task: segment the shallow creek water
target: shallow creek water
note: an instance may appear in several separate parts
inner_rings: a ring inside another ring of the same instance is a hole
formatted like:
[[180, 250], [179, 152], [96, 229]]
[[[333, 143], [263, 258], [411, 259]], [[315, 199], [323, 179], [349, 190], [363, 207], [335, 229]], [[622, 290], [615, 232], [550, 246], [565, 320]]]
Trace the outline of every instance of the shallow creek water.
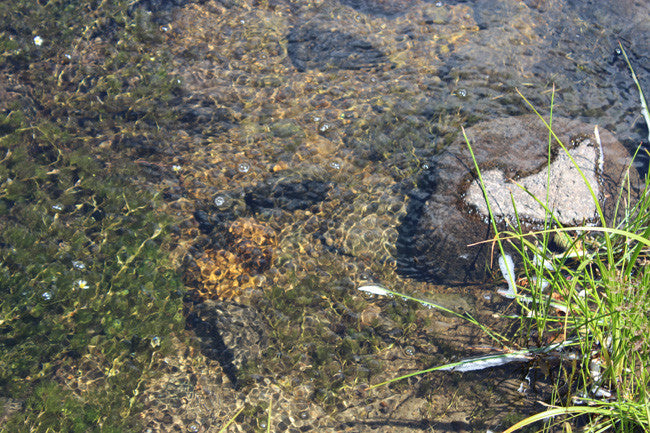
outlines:
[[[156, 372], [139, 389], [144, 431], [217, 432], [240, 408], [244, 410], [226, 431], [266, 431], [270, 411], [271, 431], [365, 432], [498, 431], [540, 408], [539, 401], [548, 401], [551, 379], [546, 368], [523, 365], [472, 373], [436, 372], [373, 389], [367, 386], [417, 370], [489, 352], [496, 346], [481, 330], [453, 316], [396, 299], [374, 297], [356, 290], [364, 284], [375, 284], [430, 300], [508, 333], [511, 325], [498, 316], [515, 308], [497, 294], [498, 280], [447, 287], [405, 269], [412, 258], [400, 256], [400, 231], [407, 230], [410, 201], [417, 200], [420, 176], [438, 152], [457, 138], [461, 127], [492, 119], [531, 113], [516, 88], [546, 116], [554, 88], [554, 114], [578, 119], [610, 130], [632, 151], [647, 134], [639, 112], [638, 95], [617, 45], [621, 40], [645, 89], [649, 89], [650, 22], [648, 1], [493, 0], [483, 1], [374, 0], [214, 0], [199, 2], [140, 2], [158, 24], [162, 43], [152, 47], [152, 62], [164, 47], [167, 71], [179, 87], [172, 103], [175, 121], [160, 126], [156, 141], [144, 138], [115, 142], [113, 132], [95, 131], [96, 144], [119, 159], [125, 156], [140, 168], [135, 184], [160, 193], [167, 213], [177, 219], [169, 252], [184, 275], [186, 333], [170, 337], [171, 352], [156, 362]], [[540, 378], [536, 386], [527, 386], [531, 375]]]

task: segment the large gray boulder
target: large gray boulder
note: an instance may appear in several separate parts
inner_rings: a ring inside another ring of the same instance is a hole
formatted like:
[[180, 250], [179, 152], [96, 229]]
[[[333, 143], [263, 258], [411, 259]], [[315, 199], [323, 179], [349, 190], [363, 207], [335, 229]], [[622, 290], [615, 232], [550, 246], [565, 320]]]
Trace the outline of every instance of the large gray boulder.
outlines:
[[[531, 195], [548, 204], [548, 208], [563, 225], [577, 225], [596, 221], [596, 207], [586, 183], [597, 196], [610, 224], [623, 179], [631, 162], [630, 154], [610, 132], [599, 128], [601, 148], [594, 134], [594, 126], [570, 119], [553, 118], [553, 129], [583, 173], [582, 177], [569, 157], [554, 140], [551, 146], [551, 159], [548, 165], [548, 129], [536, 115], [527, 115], [493, 120], [477, 124], [466, 130], [488, 191], [488, 200], [501, 229], [516, 221], [512, 204], [513, 199], [525, 231], [540, 226], [545, 216], [545, 209]], [[479, 185], [469, 150], [462, 136], [440, 154], [419, 181], [420, 190], [412, 195], [411, 213], [405, 218], [398, 246], [400, 269], [410, 276], [446, 284], [483, 280], [490, 268], [491, 259], [496, 263], [497, 248], [492, 257], [490, 244], [467, 246], [493, 237], [484, 195]], [[638, 185], [638, 176], [632, 168], [631, 175], [633, 185]]]

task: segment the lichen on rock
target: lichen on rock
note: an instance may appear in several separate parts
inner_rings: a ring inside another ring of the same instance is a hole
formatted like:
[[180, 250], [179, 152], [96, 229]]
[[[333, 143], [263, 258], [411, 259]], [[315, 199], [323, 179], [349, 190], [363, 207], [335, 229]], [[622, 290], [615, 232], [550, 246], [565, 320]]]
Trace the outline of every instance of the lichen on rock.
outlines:
[[[540, 221], [552, 214], [563, 224], [573, 225], [593, 219], [596, 215], [596, 203], [591, 194], [598, 198], [600, 191], [597, 172], [599, 152], [590, 139], [585, 139], [574, 148], [565, 152], [561, 151], [548, 168], [517, 180], [507, 179], [500, 169], [492, 169], [482, 173], [482, 178], [492, 212], [497, 217], [512, 217], [516, 214], [521, 218]], [[480, 185], [476, 182], [470, 184], [464, 199], [466, 203], [475, 207], [482, 215], [489, 216], [488, 205]]]

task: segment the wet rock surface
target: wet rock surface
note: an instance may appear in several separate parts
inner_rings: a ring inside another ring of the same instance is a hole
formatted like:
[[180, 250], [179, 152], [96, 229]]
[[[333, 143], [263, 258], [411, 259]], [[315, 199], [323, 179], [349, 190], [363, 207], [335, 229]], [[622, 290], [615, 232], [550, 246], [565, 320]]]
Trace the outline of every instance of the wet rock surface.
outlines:
[[599, 145], [586, 138], [582, 140], [578, 139], [576, 145], [567, 152], [559, 151], [553, 162], [536, 173], [517, 179], [506, 179], [503, 171], [499, 169], [490, 169], [481, 173], [484, 188], [487, 193], [487, 199], [484, 195], [483, 189], [477, 182], [473, 182], [465, 192], [464, 201], [485, 217], [489, 216], [491, 210], [494, 217], [501, 220], [506, 218], [512, 221], [516, 215], [524, 221], [540, 222], [547, 218], [556, 218], [562, 225], [575, 225], [592, 220], [597, 216], [596, 205], [601, 190], [597, 179], [599, 168], [600, 152]]
[[[446, 283], [480, 280], [489, 274], [491, 256], [491, 244], [468, 246], [491, 238], [492, 234], [486, 208], [470, 152], [462, 136], [433, 160], [431, 168], [425, 172], [419, 182], [422, 188], [413, 193], [411, 199], [415, 201], [401, 228], [398, 249], [403, 256], [398, 260], [403, 273]], [[534, 227], [544, 216], [543, 208], [537, 207], [528, 194], [522, 194], [514, 182], [519, 182], [544, 201], [546, 196], [546, 170], [548, 158], [548, 131], [540, 119], [533, 115], [484, 121], [466, 130], [480, 169], [490, 187], [503, 189], [488, 192], [498, 223], [503, 228], [508, 221], [514, 224], [516, 220], [510, 211], [510, 191], [515, 192], [525, 229]], [[603, 151], [603, 171], [599, 169], [599, 152], [592, 126], [572, 119], [553, 118], [553, 129], [591, 181], [607, 217], [611, 221], [618, 191], [631, 159], [629, 153], [611, 133], [601, 129], [600, 134]], [[550, 207], [561, 214], [560, 221], [566, 224], [574, 224], [593, 220], [595, 208], [583, 180], [557, 145], [552, 144]], [[632, 170], [632, 185], [639, 179]]]

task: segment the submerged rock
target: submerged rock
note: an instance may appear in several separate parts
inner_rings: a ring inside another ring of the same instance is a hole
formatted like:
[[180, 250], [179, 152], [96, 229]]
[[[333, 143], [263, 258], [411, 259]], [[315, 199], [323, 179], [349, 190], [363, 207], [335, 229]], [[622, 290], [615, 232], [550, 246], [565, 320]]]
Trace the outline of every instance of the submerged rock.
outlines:
[[[409, 213], [403, 222], [398, 243], [398, 262], [402, 273], [415, 278], [444, 283], [475, 281], [485, 278], [492, 257], [490, 244], [468, 245], [492, 238], [487, 208], [467, 145], [462, 136], [433, 161], [432, 168], [426, 171], [418, 181], [420, 189], [411, 194]], [[596, 206], [583, 179], [563, 150], [553, 141], [551, 148], [551, 164], [548, 166], [548, 130], [538, 117], [530, 115], [494, 120], [477, 124], [466, 131], [488, 190], [490, 205], [501, 228], [516, 221], [512, 204], [511, 193], [525, 230], [534, 227], [544, 219], [545, 211], [520, 185], [545, 203], [549, 177], [548, 206], [563, 225], [575, 225], [596, 220]], [[553, 118], [553, 129], [581, 169], [603, 208], [609, 224], [612, 220], [621, 182], [631, 161], [629, 153], [611, 133], [601, 129], [602, 157], [593, 126], [574, 120]], [[630, 173], [633, 186], [639, 183], [637, 173]]]
[[373, 47], [371, 43], [354, 35], [348, 34], [338, 30], [328, 30], [312, 24], [307, 24], [300, 27], [292, 28], [287, 38], [288, 42], [287, 52], [293, 64], [299, 72], [303, 72], [310, 69], [321, 70], [330, 70], [341, 69], [356, 70], [376, 67], [388, 63], [387, 55]]
[[268, 346], [268, 330], [263, 318], [254, 308], [232, 302], [212, 301], [207, 301], [194, 306], [187, 318], [187, 327], [194, 331], [199, 340], [201, 352], [208, 358], [219, 362], [224, 372], [234, 386], [238, 386], [238, 375], [242, 367], [260, 357], [262, 350]]
[[340, 0], [340, 3], [350, 7], [360, 12], [367, 13], [371, 15], [384, 16], [390, 17], [404, 13], [413, 3], [409, 0]]

